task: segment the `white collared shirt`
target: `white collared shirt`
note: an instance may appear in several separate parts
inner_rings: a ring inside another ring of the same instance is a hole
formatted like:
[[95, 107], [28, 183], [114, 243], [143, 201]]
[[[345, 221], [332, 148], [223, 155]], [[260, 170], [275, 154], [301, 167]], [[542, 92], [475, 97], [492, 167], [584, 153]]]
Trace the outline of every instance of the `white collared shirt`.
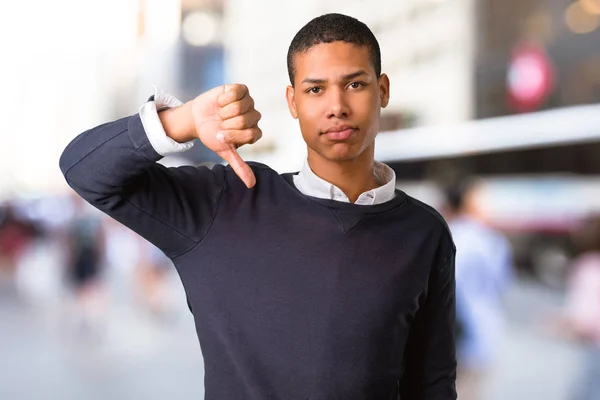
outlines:
[[[158, 110], [179, 106], [183, 103], [173, 96], [155, 87], [154, 101], [150, 101], [142, 105], [139, 111], [141, 120], [150, 143], [156, 152], [162, 156], [166, 156], [186, 151], [193, 147], [193, 142], [179, 143], [168, 137], [158, 116]], [[294, 178], [294, 184], [300, 192], [307, 196], [344, 202], [349, 202], [348, 197], [336, 186], [317, 176], [311, 169], [306, 160], [302, 168]], [[396, 179], [395, 172], [388, 165], [375, 161], [374, 168], [374, 177], [376, 182], [382, 186], [362, 193], [354, 203], [361, 205], [372, 205], [381, 204], [391, 200], [395, 197], [395, 185]]]
[[[311, 169], [307, 161], [305, 161], [303, 166], [297, 175], [294, 176], [294, 184], [301, 193], [313, 197], [334, 200], [344, 202], [350, 202], [345, 193], [339, 188], [316, 175]], [[394, 198], [395, 194], [395, 186], [396, 178], [394, 170], [384, 164], [379, 162], [375, 162], [374, 169], [374, 177], [376, 182], [381, 186], [363, 193], [359, 196], [355, 203], [361, 205], [374, 205], [384, 203]]]

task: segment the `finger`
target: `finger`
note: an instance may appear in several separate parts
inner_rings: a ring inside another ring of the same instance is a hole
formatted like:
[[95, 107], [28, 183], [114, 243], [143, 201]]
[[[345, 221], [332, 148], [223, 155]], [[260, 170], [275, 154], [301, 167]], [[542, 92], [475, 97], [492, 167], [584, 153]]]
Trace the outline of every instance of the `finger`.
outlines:
[[253, 110], [248, 113], [231, 118], [223, 121], [221, 125], [222, 130], [243, 130], [257, 125], [261, 118], [261, 114], [257, 110]]
[[239, 155], [234, 149], [230, 149], [232, 150], [227, 150], [221, 154], [222, 158], [229, 163], [233, 170], [236, 174], [244, 183], [248, 188], [252, 188], [255, 185], [256, 181], [255, 175], [250, 167]]
[[242, 115], [248, 112], [254, 108], [254, 101], [251, 96], [247, 96], [242, 99], [238, 101], [229, 104], [219, 109], [219, 117], [223, 120], [229, 119], [237, 116]]
[[262, 138], [262, 133], [261, 129], [257, 127], [247, 129], [243, 130], [239, 130], [219, 131], [217, 134], [217, 138], [220, 142], [225, 143], [231, 144], [239, 146], [247, 144], [252, 144]]
[[217, 100], [217, 104], [221, 107], [223, 107], [229, 104], [237, 101], [242, 99], [247, 96], [249, 92], [247, 86], [242, 84], [234, 84], [232, 85], [224, 85], [224, 92], [219, 96]]

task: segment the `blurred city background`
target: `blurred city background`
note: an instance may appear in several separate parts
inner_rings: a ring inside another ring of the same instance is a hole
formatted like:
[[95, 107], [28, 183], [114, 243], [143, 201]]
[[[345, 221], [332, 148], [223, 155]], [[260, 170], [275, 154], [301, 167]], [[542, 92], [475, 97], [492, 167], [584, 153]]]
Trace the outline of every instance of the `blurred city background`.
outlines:
[[[203, 361], [183, 290], [167, 259], [150, 245], [80, 202], [68, 189], [58, 169], [58, 156], [71, 139], [87, 128], [134, 113], [153, 92], [153, 84], [185, 101], [223, 82], [247, 83], [262, 115], [263, 140], [241, 150], [245, 159], [265, 162], [281, 172], [298, 170], [306, 153], [296, 121], [289, 116], [284, 95], [288, 82], [285, 56], [292, 37], [310, 19], [325, 12], [342, 12], [367, 23], [380, 41], [383, 69], [391, 79], [391, 103], [383, 113], [376, 157], [396, 170], [399, 188], [437, 208], [448, 220], [458, 246], [457, 266], [459, 386], [464, 399], [564, 400], [600, 399], [600, 221], [600, 60], [600, 0], [294, 0], [30, 0], [3, 2], [0, 13], [2, 145], [0, 149], [0, 399], [203, 399]], [[199, 144], [192, 151], [162, 162], [173, 165], [220, 162]]]

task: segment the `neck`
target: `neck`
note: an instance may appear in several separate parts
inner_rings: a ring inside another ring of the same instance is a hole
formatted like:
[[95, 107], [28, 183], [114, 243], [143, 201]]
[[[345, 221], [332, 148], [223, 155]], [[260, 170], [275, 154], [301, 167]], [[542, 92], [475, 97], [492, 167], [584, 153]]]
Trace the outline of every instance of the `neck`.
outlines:
[[348, 161], [333, 161], [325, 159], [309, 149], [308, 156], [308, 163], [312, 171], [322, 179], [340, 188], [353, 204], [362, 193], [380, 186], [375, 180], [374, 175], [374, 146], [371, 146], [357, 157]]

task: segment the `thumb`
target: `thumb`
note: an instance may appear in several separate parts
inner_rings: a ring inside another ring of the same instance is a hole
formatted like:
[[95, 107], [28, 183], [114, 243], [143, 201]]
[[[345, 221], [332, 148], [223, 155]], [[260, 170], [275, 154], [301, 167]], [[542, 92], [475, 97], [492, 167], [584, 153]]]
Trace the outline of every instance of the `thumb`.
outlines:
[[236, 174], [244, 183], [248, 188], [252, 188], [256, 183], [256, 178], [252, 170], [248, 164], [244, 161], [232, 146], [230, 149], [219, 152], [219, 156], [221, 156], [224, 160], [228, 162]]

